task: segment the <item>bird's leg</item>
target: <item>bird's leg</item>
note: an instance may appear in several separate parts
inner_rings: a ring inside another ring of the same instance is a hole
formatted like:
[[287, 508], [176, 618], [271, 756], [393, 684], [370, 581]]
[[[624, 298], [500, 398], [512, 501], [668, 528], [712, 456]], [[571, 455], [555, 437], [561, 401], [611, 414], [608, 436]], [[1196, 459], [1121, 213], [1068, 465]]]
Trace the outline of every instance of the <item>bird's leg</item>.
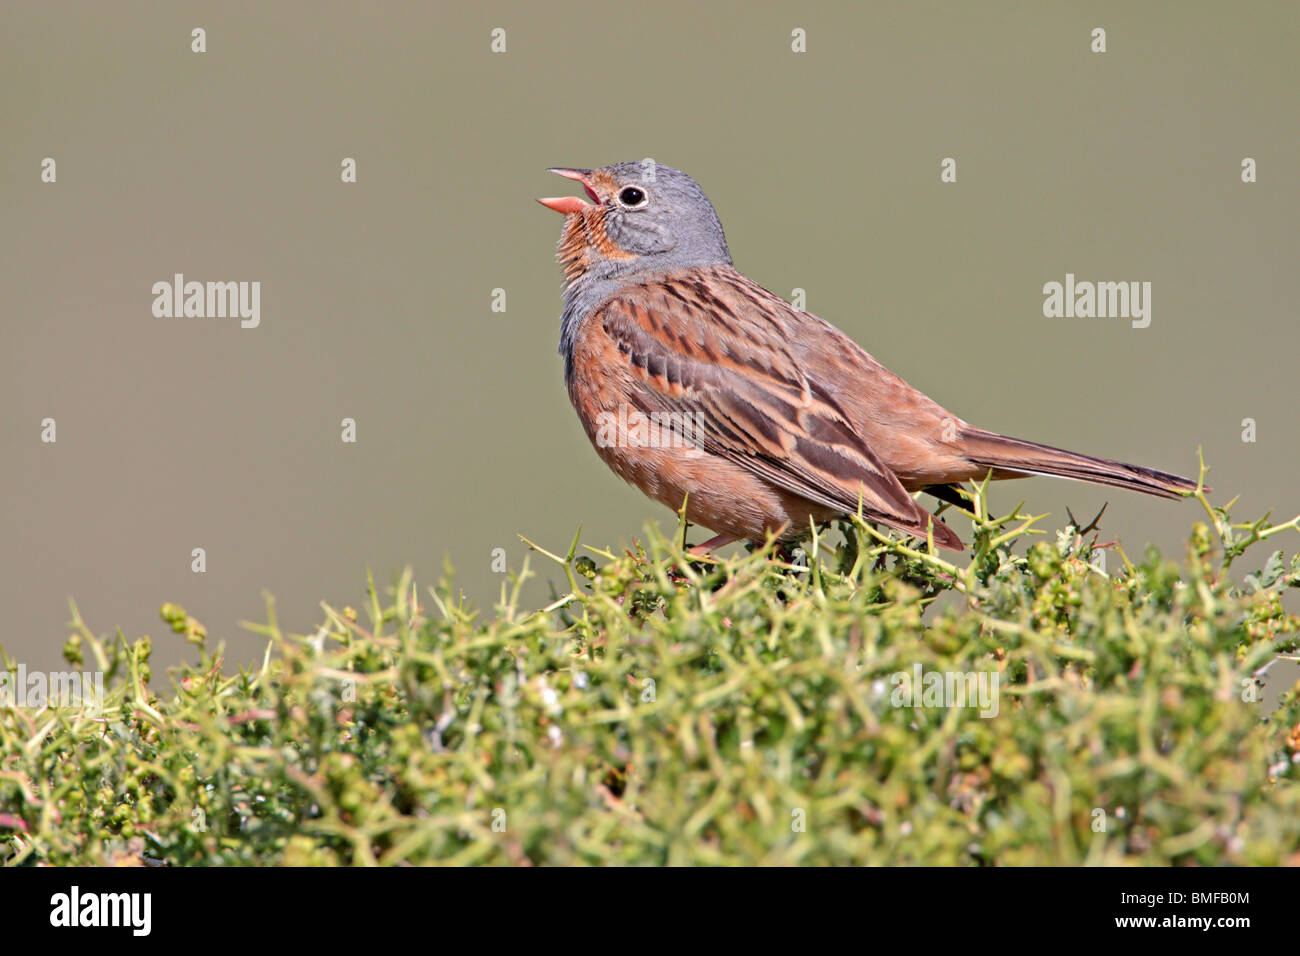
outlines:
[[920, 490], [931, 495], [942, 503], [949, 504], [965, 510], [970, 510], [970, 503], [963, 497], [958, 485], [954, 483], [931, 485]]
[[725, 534], [719, 534], [705, 542], [691, 547], [688, 553], [699, 556], [707, 554], [713, 550], [734, 542], [739, 540], [737, 536]]

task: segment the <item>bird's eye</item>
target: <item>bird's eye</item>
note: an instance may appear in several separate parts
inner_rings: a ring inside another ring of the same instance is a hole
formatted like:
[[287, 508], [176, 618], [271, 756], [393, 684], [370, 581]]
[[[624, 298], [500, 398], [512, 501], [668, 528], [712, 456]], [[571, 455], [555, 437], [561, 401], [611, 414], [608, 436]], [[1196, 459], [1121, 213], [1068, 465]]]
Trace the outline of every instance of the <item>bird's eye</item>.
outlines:
[[645, 191], [635, 186], [626, 186], [619, 192], [618, 197], [619, 203], [628, 208], [635, 208], [643, 206], [649, 201]]

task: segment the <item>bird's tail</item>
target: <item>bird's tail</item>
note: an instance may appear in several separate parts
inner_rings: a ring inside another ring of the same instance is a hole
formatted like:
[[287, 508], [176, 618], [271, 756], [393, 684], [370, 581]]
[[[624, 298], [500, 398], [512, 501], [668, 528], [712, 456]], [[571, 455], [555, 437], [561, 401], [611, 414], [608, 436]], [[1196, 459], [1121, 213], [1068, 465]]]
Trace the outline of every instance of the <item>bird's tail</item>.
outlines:
[[982, 469], [993, 469], [995, 477], [1018, 477], [1024, 475], [1041, 475], [1061, 477], [1131, 490], [1166, 498], [1177, 498], [1196, 490], [1198, 483], [1188, 478], [1146, 467], [1093, 457], [1050, 446], [997, 434], [968, 426], [960, 435], [961, 453], [973, 464]]

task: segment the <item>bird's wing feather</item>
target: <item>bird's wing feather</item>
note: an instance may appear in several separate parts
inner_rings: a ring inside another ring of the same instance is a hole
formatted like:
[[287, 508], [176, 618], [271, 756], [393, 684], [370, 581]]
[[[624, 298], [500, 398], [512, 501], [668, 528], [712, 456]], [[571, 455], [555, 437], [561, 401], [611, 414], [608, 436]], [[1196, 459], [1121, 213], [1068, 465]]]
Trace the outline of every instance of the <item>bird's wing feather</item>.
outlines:
[[[855, 514], [860, 502], [865, 517], [923, 536], [930, 518], [853, 428], [831, 390], [804, 374], [786, 344], [808, 317], [770, 294], [760, 299], [722, 274], [669, 273], [624, 290], [594, 310], [591, 327], [607, 336], [621, 364], [627, 401], [646, 414], [670, 412], [688, 416], [691, 434], [684, 436], [711, 454], [722, 456], [777, 486], [828, 507]], [[936, 520], [935, 539], [960, 548], [956, 535]]]

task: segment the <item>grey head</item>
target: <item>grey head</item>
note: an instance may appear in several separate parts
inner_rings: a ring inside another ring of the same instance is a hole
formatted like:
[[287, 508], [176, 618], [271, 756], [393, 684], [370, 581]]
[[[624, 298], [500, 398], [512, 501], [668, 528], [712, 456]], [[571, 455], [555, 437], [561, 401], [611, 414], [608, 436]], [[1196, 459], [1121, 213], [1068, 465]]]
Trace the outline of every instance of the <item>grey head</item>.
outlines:
[[703, 265], [731, 264], [731, 259], [720, 220], [704, 192], [690, 176], [676, 169], [649, 160], [618, 163], [598, 169], [554, 168], [550, 171], [581, 183], [593, 204], [574, 197], [538, 200], [566, 217], [558, 252], [568, 286], [581, 281], [598, 281], [649, 272]]

